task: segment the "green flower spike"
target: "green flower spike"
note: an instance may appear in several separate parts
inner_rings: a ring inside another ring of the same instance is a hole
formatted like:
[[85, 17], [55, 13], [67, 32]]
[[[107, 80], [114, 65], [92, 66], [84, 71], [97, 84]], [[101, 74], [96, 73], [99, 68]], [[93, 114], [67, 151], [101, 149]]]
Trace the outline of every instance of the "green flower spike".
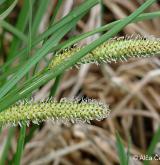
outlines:
[[90, 120], [101, 120], [105, 118], [109, 115], [109, 110], [107, 106], [102, 103], [97, 102], [93, 100], [83, 100], [80, 104], [79, 101], [81, 100], [70, 100], [62, 99], [60, 102], [54, 101], [50, 99], [50, 100], [42, 102], [38, 102], [36, 103], [32, 101], [21, 101], [17, 103], [9, 108], [1, 112], [0, 113], [0, 126], [7, 126], [5, 125], [13, 126], [25, 124], [29, 125], [30, 122], [37, 124], [46, 120], [50, 120], [54, 122], [70, 123], [85, 123], [85, 122], [89, 123]]
[[[153, 38], [148, 38], [142, 37], [138, 35], [139, 36], [133, 36], [119, 37], [111, 39], [105, 42], [99, 46], [89, 53], [78, 62], [77, 64], [94, 63], [98, 64], [102, 63], [109, 62], [126, 61], [128, 58], [139, 57], [150, 57], [153, 55], [157, 55], [160, 51], [160, 40], [152, 37]], [[67, 49], [58, 54], [57, 53], [51, 62], [48, 67], [48, 69], [52, 69], [53, 68], [60, 63], [70, 57], [81, 49], [80, 47], [74, 47], [67, 50]]]

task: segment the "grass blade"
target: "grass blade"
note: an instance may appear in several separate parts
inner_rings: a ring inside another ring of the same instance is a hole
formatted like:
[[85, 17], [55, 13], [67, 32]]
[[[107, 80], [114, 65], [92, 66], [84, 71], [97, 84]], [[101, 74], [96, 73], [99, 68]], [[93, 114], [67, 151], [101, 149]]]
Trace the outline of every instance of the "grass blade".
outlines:
[[63, 1], [64, 0], [58, 0], [58, 1], [55, 8], [51, 21], [51, 24], [53, 24], [55, 20], [55, 18], [61, 5]]
[[[0, 8], [0, 20], [5, 19], [11, 12], [16, 5], [18, 1], [19, 0], [10, 0], [5, 2], [4, 2]], [[8, 6], [9, 4], [9, 8]], [[5, 3], [7, 4], [4, 4]]]
[[50, 96], [55, 96], [57, 90], [59, 86], [62, 76], [62, 74], [58, 75], [55, 79], [55, 80], [54, 84], [51, 90]]
[[34, 24], [33, 22], [32, 31], [32, 36], [35, 36], [39, 27], [41, 20], [47, 8], [50, 1], [51, 0], [47, 0], [43, 1], [45, 0], [40, 0], [39, 3], [38, 9], [35, 15]]
[[120, 165], [128, 165], [128, 159], [129, 161], [128, 157], [127, 152], [126, 154], [125, 148], [120, 137], [118, 133], [116, 135], [116, 143], [119, 157], [120, 161]]
[[[152, 156], [153, 153], [154, 155], [154, 151], [157, 144], [160, 140], [160, 126], [157, 131], [154, 135], [148, 149], [146, 155], [148, 155], [148, 157]], [[150, 161], [149, 160], [145, 160], [144, 163], [144, 165], [149, 165], [150, 163]]]
[[6, 22], [7, 21], [1, 20], [0, 23], [1, 26], [9, 32], [16, 36], [17, 37], [21, 40], [26, 43], [27, 41], [27, 37], [20, 31], [13, 26]]
[[[18, 20], [16, 24], [16, 28], [20, 30], [22, 32], [24, 32], [25, 29], [27, 24], [29, 14], [28, 10], [29, 12], [29, 2], [30, 1], [26, 0], [22, 3], [24, 3], [23, 8], [21, 10]], [[18, 38], [14, 37], [13, 41], [12, 42], [8, 56], [8, 59], [10, 59], [15, 56], [15, 53], [16, 55], [18, 51], [17, 51], [21, 42]]]

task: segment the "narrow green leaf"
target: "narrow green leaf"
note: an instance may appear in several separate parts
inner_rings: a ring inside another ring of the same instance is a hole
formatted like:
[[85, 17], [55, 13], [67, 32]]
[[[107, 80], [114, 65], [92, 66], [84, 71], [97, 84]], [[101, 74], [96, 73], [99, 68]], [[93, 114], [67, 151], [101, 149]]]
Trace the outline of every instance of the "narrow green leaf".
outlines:
[[[154, 152], [156, 146], [160, 141], [160, 126], [154, 135], [148, 149], [146, 155], [151, 156], [155, 153]], [[150, 163], [150, 161], [149, 160], [145, 160], [144, 163], [144, 165], [149, 165]]]
[[1, 26], [6, 30], [11, 33], [24, 42], [27, 43], [27, 37], [20, 31], [16, 28], [10, 24], [3, 20], [0, 20], [0, 26]]
[[3, 3], [0, 7], [0, 20], [4, 19], [9, 15], [16, 5], [18, 1], [19, 0], [8, 0], [4, 2], [3, 0]]
[[[16, 24], [16, 27], [19, 31], [24, 32], [25, 29], [27, 24], [29, 14], [28, 10], [29, 12], [29, 2], [28, 0], [24, 0], [24, 2], [22, 3], [24, 3], [18, 18], [18, 20]], [[17, 54], [20, 43], [21, 45], [21, 40], [20, 40], [16, 37], [14, 37], [11, 45], [9, 53], [7, 57], [8, 57], [8, 60], [14, 57], [15, 54]]]
[[58, 75], [55, 79], [55, 81], [53, 87], [51, 89], [50, 96], [55, 96], [57, 90], [59, 86], [62, 76], [62, 74]]
[[119, 157], [120, 161], [120, 165], [128, 165], [128, 156], [126, 150], [125, 152], [125, 148], [120, 137], [118, 133], [116, 135], [116, 143]]
[[53, 15], [51, 19], [51, 25], [54, 23], [55, 19], [56, 16], [61, 5], [63, 1], [64, 0], [58, 0], [58, 1], [55, 8]]
[[39, 0], [38, 8], [36, 14], [35, 13], [35, 18], [33, 23], [32, 30], [32, 38], [35, 38], [33, 36], [36, 36], [37, 31], [39, 27], [41, 20], [44, 15], [45, 12], [47, 8], [49, 3], [50, 3], [50, 0], [44, 0], [46, 1], [42, 0]]

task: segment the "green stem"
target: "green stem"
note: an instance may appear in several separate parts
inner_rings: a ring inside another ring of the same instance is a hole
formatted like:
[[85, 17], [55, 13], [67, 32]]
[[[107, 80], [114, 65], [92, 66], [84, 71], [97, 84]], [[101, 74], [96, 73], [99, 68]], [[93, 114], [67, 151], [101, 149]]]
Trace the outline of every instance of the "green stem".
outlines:
[[39, 127], [40, 129], [40, 125], [35, 125], [35, 124], [29, 129], [29, 133], [26, 135], [25, 140], [25, 144], [24, 145], [29, 142], [32, 138], [35, 132]]
[[61, 81], [62, 75], [63, 74], [61, 74], [57, 76], [54, 83], [53, 88], [52, 86], [50, 96], [55, 96], [56, 93]]
[[21, 128], [20, 129], [20, 135], [18, 141], [16, 153], [14, 159], [14, 164], [16, 165], [20, 165], [20, 162], [23, 151], [25, 138], [26, 130], [26, 125], [23, 124]]

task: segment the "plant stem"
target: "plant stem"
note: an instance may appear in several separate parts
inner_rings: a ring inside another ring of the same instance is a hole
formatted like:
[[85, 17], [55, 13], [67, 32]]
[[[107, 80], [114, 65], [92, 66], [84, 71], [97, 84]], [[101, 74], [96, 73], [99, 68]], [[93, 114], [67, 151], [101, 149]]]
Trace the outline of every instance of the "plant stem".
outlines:
[[23, 124], [20, 130], [20, 135], [18, 140], [17, 149], [16, 153], [14, 159], [15, 157], [14, 161], [14, 164], [16, 165], [20, 165], [20, 162], [23, 151], [24, 144], [26, 131], [26, 125]]

